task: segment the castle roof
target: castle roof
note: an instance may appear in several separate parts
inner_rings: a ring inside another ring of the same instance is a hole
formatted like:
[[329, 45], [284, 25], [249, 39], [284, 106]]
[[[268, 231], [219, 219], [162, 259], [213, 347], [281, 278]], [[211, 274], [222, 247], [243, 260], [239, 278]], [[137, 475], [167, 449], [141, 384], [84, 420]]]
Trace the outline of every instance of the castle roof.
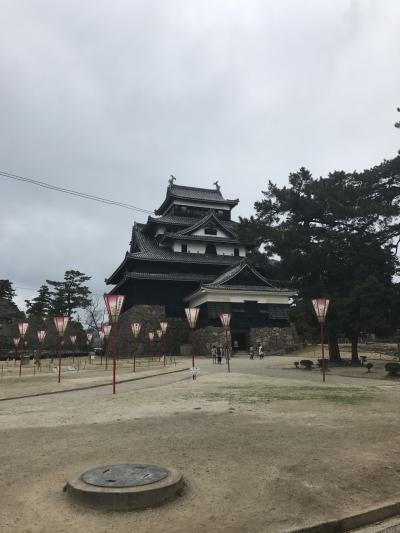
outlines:
[[192, 253], [174, 252], [168, 248], [160, 245], [156, 238], [148, 234], [143, 231], [146, 225], [138, 223], [135, 223], [133, 227], [132, 236], [132, 252], [127, 253], [123, 261], [110, 277], [105, 281], [109, 284], [119, 283], [121, 279], [124, 269], [129, 261], [152, 261], [174, 263], [199, 264], [206, 264], [226, 266], [235, 264], [242, 259], [236, 256], [224, 255], [200, 254]]
[[[157, 217], [149, 216], [146, 226], [151, 226], [152, 224], [159, 225], [183, 226], [188, 227], [192, 226], [199, 222], [199, 218], [180, 216], [167, 214]], [[223, 220], [223, 225], [231, 231], [236, 231], [239, 225], [239, 223], [235, 221], [229, 220], [230, 221]]]
[[226, 199], [223, 197], [219, 187], [212, 189], [200, 188], [171, 184], [167, 189], [166, 197], [159, 208], [155, 212], [155, 214], [162, 214], [173, 200], [182, 200], [208, 203], [223, 204], [231, 208], [239, 203], [239, 199], [232, 200]]

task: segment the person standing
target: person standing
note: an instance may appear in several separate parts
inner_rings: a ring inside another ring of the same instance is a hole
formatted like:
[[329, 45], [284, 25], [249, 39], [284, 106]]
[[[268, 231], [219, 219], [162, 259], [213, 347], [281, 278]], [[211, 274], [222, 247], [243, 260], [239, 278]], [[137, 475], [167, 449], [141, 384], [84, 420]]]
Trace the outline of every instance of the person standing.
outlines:
[[222, 350], [220, 346], [217, 349], [217, 361], [219, 365], [221, 364], [222, 360]]
[[212, 358], [213, 360], [213, 364], [216, 364], [217, 360], [217, 349], [215, 345], [213, 345], [211, 351]]

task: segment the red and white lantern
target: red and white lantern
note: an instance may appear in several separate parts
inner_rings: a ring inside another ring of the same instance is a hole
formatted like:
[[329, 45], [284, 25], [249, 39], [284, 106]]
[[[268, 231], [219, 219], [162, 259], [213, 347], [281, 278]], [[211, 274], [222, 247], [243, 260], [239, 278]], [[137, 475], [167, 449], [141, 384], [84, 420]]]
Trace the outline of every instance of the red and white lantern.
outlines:
[[14, 336], [13, 341], [15, 348], [18, 348], [20, 341], [20, 337], [15, 337]]
[[102, 331], [99, 331], [99, 336], [101, 341], [103, 342], [105, 337], [104, 331], [100, 330]]
[[19, 322], [18, 325], [19, 333], [22, 338], [24, 338], [27, 332], [29, 325], [27, 322]]
[[313, 307], [318, 320], [321, 323], [325, 322], [326, 317], [328, 310], [330, 299], [320, 298], [312, 300]]
[[168, 322], [164, 321], [163, 321], [161, 322], [160, 323], [160, 327], [163, 334], [165, 334], [167, 330], [168, 326]]
[[107, 340], [109, 338], [111, 331], [111, 324], [104, 324], [102, 327], [103, 332], [104, 334], [104, 338]]
[[90, 344], [92, 340], [93, 336], [93, 334], [89, 333], [86, 334], [87, 342], [89, 344]]
[[54, 317], [54, 324], [57, 331], [61, 338], [62, 337], [63, 337], [65, 333], [69, 321], [69, 317], [65, 316], [60, 316], [58, 317]]
[[37, 333], [38, 342], [41, 344], [44, 342], [46, 335], [46, 331], [44, 330], [39, 330]]
[[125, 297], [125, 296], [121, 295], [111, 294], [105, 294], [104, 298], [110, 322], [113, 323], [117, 322], [119, 316], [121, 312]]
[[75, 335], [71, 336], [70, 335], [70, 340], [72, 344], [73, 345], [77, 344], [76, 343], [77, 336]]
[[154, 332], [149, 332], [148, 335], [150, 341], [152, 342], [154, 339], [154, 334], [155, 336]]
[[157, 335], [159, 339], [162, 337], [163, 333], [161, 329], [157, 330], [156, 331]]
[[188, 324], [190, 329], [194, 329], [196, 326], [197, 321], [199, 313], [199, 308], [185, 308], [185, 311]]
[[140, 333], [141, 329], [141, 323], [137, 322], [135, 322], [131, 324], [132, 333], [136, 339]]
[[230, 321], [232, 316], [231, 313], [221, 313], [219, 316], [221, 322], [223, 327], [225, 328], [229, 328]]

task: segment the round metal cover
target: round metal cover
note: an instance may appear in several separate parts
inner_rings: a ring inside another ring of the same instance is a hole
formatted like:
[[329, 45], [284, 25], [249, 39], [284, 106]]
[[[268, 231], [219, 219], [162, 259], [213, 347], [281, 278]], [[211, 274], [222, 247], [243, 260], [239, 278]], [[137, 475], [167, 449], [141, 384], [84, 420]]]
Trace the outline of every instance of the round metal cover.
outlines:
[[151, 484], [166, 478], [169, 474], [168, 470], [159, 466], [143, 464], [118, 464], [99, 467], [84, 472], [81, 477], [83, 481], [89, 484], [101, 487], [133, 487]]

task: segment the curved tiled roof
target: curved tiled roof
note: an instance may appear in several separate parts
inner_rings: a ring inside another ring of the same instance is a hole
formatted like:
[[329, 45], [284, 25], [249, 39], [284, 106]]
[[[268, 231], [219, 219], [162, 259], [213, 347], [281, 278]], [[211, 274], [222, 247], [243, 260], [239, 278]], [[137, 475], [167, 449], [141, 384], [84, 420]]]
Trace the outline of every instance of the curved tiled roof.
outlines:
[[222, 195], [219, 188], [211, 189], [199, 188], [172, 184], [168, 187], [166, 196], [160, 207], [154, 212], [159, 215], [169, 204], [171, 200], [176, 199], [199, 201], [207, 203], [215, 203], [224, 204], [232, 207], [238, 204], [239, 200], [237, 199], [233, 200], [225, 199]]
[[197, 199], [209, 201], [215, 201], [224, 202], [225, 200], [221, 193], [220, 189], [214, 188], [216, 189], [199, 188], [187, 186], [178, 185], [172, 184], [168, 189], [168, 193], [172, 196], [177, 196], [181, 198], [193, 199]]
[[[189, 217], [170, 215], [166, 214], [159, 217], [154, 217], [150, 216], [147, 223], [148, 225], [153, 223], [163, 225], [170, 225], [185, 226], [189, 227], [199, 222], [199, 218]], [[240, 223], [231, 220], [227, 221], [223, 220], [222, 222], [226, 228], [228, 228], [232, 231], [236, 231]]]

